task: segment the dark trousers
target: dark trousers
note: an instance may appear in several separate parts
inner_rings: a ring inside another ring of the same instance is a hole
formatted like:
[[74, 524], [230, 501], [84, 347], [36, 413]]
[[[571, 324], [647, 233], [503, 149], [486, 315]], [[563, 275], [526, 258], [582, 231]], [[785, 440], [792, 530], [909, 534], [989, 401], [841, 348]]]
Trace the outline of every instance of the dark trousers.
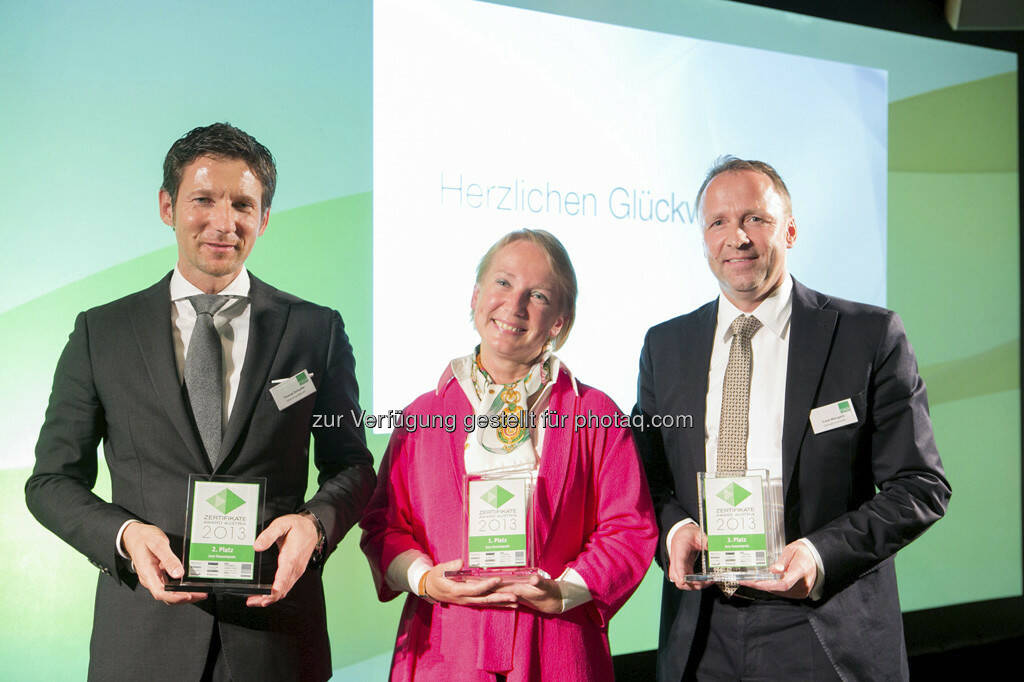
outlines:
[[816, 681], [840, 680], [809, 621], [805, 610], [799, 603], [788, 600], [749, 600], [736, 597], [728, 598], [713, 587], [702, 593], [701, 615], [685, 679], [707, 680], [792, 681], [809, 680]]
[[213, 636], [201, 680], [201, 682], [232, 682], [231, 675], [222, 649], [219, 631], [219, 626], [215, 626], [213, 630]]

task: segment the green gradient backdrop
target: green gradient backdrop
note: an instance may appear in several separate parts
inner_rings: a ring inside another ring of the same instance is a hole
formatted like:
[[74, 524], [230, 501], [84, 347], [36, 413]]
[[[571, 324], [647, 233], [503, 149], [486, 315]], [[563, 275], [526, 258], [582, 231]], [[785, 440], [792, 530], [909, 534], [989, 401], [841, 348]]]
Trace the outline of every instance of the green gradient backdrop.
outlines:
[[[88, 562], [35, 523], [25, 510], [22, 493], [57, 357], [78, 311], [147, 286], [168, 271], [176, 258], [172, 238], [155, 211], [160, 161], [170, 141], [192, 125], [226, 118], [252, 131], [276, 153], [282, 181], [271, 224], [249, 261], [251, 270], [280, 288], [342, 310], [355, 350], [363, 405], [370, 405], [371, 367], [371, 12], [368, 0], [283, 7], [270, 3], [226, 3], [216, 9], [188, 1], [165, 11], [128, 7], [121, 3], [0, 5], [0, 86], [7, 95], [0, 113], [0, 231], [7, 247], [0, 254], [0, 422], [8, 446], [0, 455], [0, 542], [7, 550], [0, 561], [0, 677], [22, 681], [84, 678], [96, 571]], [[890, 73], [888, 303], [903, 316], [929, 388], [937, 439], [956, 492], [947, 518], [900, 554], [897, 565], [905, 610], [1021, 594], [1017, 98], [1014, 56], [720, 2], [625, 4], [575, 1], [517, 4], [629, 25], [886, 68]], [[400, 604], [378, 605], [355, 536], [349, 536], [327, 565], [325, 579], [337, 679], [379, 679], [388, 665]], [[660, 576], [654, 571], [612, 625], [612, 646], [616, 654], [655, 646]], [[952, 557], [985, 558], [986, 580], [963, 583], [949, 570]], [[386, 439], [370, 435], [371, 448], [379, 461]], [[856, 216], [842, 217], [856, 239]], [[106, 471], [101, 469], [98, 493], [107, 491]]]

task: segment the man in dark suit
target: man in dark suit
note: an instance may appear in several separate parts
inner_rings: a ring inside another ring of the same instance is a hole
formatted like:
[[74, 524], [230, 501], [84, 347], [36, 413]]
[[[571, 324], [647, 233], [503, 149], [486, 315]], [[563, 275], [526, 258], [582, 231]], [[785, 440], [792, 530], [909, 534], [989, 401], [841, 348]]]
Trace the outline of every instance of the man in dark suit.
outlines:
[[[710, 171], [698, 194], [706, 256], [722, 292], [716, 301], [650, 329], [642, 351], [636, 411], [644, 416], [645, 428], [636, 430], [662, 532], [657, 559], [666, 571], [658, 661], [658, 680], [703, 679], [907, 679], [908, 673], [892, 555], [943, 515], [951, 492], [934, 443], [924, 387], [900, 319], [891, 311], [830, 297], [803, 287], [788, 275], [785, 258], [797, 235], [789, 194], [780, 176], [768, 164], [725, 157]], [[783, 504], [784, 549], [771, 569], [779, 579], [714, 587], [686, 580], [707, 540], [698, 527], [697, 472], [724, 469], [722, 453], [737, 443], [746, 468], [768, 468]], [[655, 415], [692, 415], [692, 428], [656, 428]]]
[[[152, 287], [80, 314], [57, 366], [49, 405], [36, 449], [36, 467], [25, 488], [29, 508], [40, 522], [83, 554], [100, 569], [90, 650], [90, 680], [133, 680], [328, 679], [331, 669], [321, 571], [322, 562], [358, 518], [374, 487], [374, 472], [362, 429], [345, 419], [336, 428], [312, 430], [315, 414], [344, 415], [358, 408], [353, 356], [339, 314], [277, 290], [249, 275], [243, 263], [267, 225], [277, 173], [269, 151], [249, 135], [225, 123], [193, 129], [169, 149], [159, 199], [161, 219], [175, 230], [179, 253], [175, 270]], [[277, 558], [271, 594], [247, 597], [166, 591], [165, 583], [184, 574], [179, 552], [184, 532], [188, 477], [190, 473], [266, 478], [265, 527], [253, 547]], [[268, 391], [276, 382], [305, 370], [312, 379], [316, 392], [279, 408]], [[111, 480], [111, 502], [96, 497], [97, 447], [102, 440]], [[306, 500], [310, 434], [314, 437], [319, 490]]]

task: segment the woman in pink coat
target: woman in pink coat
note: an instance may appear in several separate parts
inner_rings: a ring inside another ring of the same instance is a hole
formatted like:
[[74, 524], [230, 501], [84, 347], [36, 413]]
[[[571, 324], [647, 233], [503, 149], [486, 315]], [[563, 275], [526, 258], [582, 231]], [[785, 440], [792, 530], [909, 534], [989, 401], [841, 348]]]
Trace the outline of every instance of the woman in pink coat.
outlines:
[[[407, 592], [391, 670], [391, 680], [612, 680], [613, 674], [607, 635], [608, 621], [638, 586], [653, 556], [657, 534], [647, 487], [625, 418], [606, 394], [577, 382], [552, 352], [564, 342], [574, 321], [577, 286], [571, 262], [561, 243], [546, 231], [523, 230], [506, 235], [489, 250], [480, 263], [472, 297], [473, 322], [481, 338], [477, 351], [449, 363], [436, 388], [414, 401], [404, 413], [405, 426], [394, 431], [380, 469], [378, 487], [363, 520], [363, 544], [382, 602]], [[456, 582], [444, 574], [461, 568], [465, 549], [465, 475], [511, 473], [534, 479], [532, 506], [536, 564], [542, 571], [525, 582], [507, 582], [498, 577]], [[480, 419], [532, 413], [536, 420], [483, 420], [503, 427], [465, 428]]]

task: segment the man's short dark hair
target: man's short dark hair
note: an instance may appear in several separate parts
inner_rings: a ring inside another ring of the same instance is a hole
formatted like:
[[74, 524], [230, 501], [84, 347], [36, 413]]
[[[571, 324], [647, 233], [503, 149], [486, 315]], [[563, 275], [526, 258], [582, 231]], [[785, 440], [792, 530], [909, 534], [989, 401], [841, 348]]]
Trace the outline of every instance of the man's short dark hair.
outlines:
[[196, 127], [173, 143], [164, 160], [162, 189], [170, 195], [172, 206], [175, 204], [184, 168], [198, 158], [204, 156], [218, 158], [243, 160], [262, 184], [261, 214], [270, 208], [276, 185], [276, 166], [270, 151], [249, 134], [227, 123], [215, 123], [207, 126]]
[[784, 200], [787, 212], [792, 215], [792, 202], [788, 189], [778, 172], [770, 165], [761, 161], [740, 159], [731, 155], [725, 155], [718, 158], [707, 174], [696, 196], [695, 206], [700, 210], [701, 202], [705, 191], [710, 182], [717, 176], [726, 172], [742, 171], [747, 170], [762, 173], [770, 179], [774, 188]]

